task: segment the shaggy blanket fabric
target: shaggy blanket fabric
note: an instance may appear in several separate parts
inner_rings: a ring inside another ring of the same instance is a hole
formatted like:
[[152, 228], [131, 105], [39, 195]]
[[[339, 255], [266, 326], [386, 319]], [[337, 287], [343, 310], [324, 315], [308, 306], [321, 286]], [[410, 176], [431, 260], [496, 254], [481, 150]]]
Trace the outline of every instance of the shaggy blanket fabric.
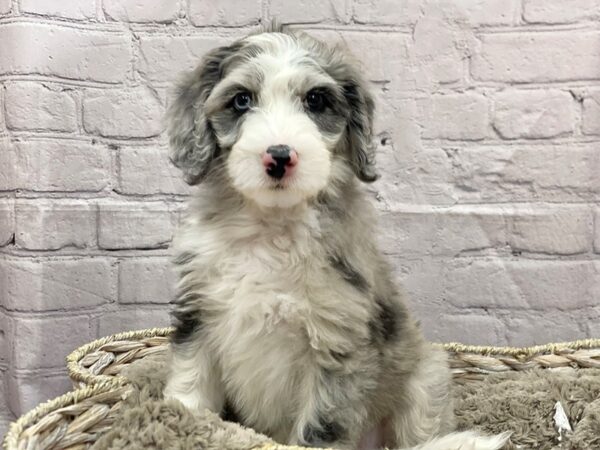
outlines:
[[[566, 369], [557, 371], [543, 370], [521, 373], [509, 373], [486, 376], [483, 381], [475, 381], [454, 387], [455, 407], [459, 429], [476, 429], [489, 434], [512, 430], [513, 434], [505, 450], [532, 449], [548, 450], [560, 449], [579, 450], [600, 449], [600, 370], [589, 369], [577, 371]], [[216, 414], [207, 413], [202, 416], [193, 415], [177, 402], [163, 400], [161, 393], [166, 375], [165, 359], [155, 357], [142, 360], [131, 365], [126, 376], [133, 381], [135, 389], [124, 402], [113, 427], [94, 444], [93, 450], [181, 449], [230, 450], [249, 449], [274, 442], [267, 437], [234, 423], [223, 421]], [[573, 431], [559, 433], [555, 427], [555, 405], [558, 401], [562, 404]]]

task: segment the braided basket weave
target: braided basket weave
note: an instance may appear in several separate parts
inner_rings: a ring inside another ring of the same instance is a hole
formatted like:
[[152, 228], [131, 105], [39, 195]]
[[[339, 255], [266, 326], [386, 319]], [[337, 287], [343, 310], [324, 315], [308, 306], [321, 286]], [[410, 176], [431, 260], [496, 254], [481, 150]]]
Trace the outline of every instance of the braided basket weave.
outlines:
[[[69, 375], [78, 389], [41, 405], [23, 416], [12, 424], [4, 442], [4, 450], [27, 450], [32, 449], [55, 450], [81, 450], [89, 448], [110, 426], [119, 408], [130, 390], [126, 378], [121, 375], [122, 370], [134, 361], [167, 350], [171, 328], [156, 328], [147, 330], [134, 331], [103, 338], [83, 346], [71, 353], [67, 358]], [[600, 368], [600, 340], [589, 340], [524, 348], [469, 346], [453, 343], [440, 346], [447, 351], [455, 382], [464, 383], [482, 378], [491, 373], [527, 370], [537, 368]], [[274, 444], [258, 447], [262, 450], [299, 450], [303, 448]]]
[[[462, 383], [481, 378], [490, 373], [528, 370], [538, 368], [558, 368], [562, 367], [583, 368], [600, 368], [600, 340], [587, 339], [572, 342], [522, 348], [506, 347], [471, 346], [455, 343], [435, 344], [447, 351], [455, 382]], [[157, 328], [123, 333], [96, 340], [77, 349], [67, 357], [68, 372], [76, 387], [108, 382], [117, 385], [126, 384], [126, 379], [119, 374], [131, 362], [149, 355], [166, 351], [172, 328]]]
[[102, 338], [80, 347], [67, 356], [67, 367], [69, 375], [76, 388], [103, 383], [115, 385], [123, 385], [128, 381], [121, 375], [121, 371], [134, 361], [150, 355], [166, 352], [169, 342], [169, 336], [172, 332], [173, 328], [154, 328], [143, 330], [125, 332]]

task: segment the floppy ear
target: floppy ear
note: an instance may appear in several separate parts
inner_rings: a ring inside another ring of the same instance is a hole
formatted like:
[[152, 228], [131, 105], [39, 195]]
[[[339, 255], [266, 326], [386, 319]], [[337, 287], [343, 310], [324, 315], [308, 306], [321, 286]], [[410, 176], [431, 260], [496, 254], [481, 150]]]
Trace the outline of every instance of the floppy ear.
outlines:
[[213, 130], [204, 113], [204, 104], [214, 87], [223, 76], [223, 64], [226, 58], [236, 52], [239, 46], [234, 45], [227, 47], [217, 48], [206, 55], [199, 66], [192, 72], [185, 75], [176, 87], [174, 100], [167, 113], [167, 132], [169, 137], [170, 151], [170, 158], [174, 165], [182, 170], [185, 181], [189, 184], [199, 184], [210, 170], [212, 162], [220, 150]]
[[343, 82], [343, 88], [344, 94], [350, 109], [350, 115], [348, 120], [346, 136], [347, 136], [347, 146], [349, 153], [349, 157], [355, 172], [359, 179], [365, 182], [373, 182], [379, 177], [375, 170], [375, 146], [372, 142], [374, 109], [374, 100], [366, 87], [365, 83], [357, 73], [356, 76], [350, 78]]

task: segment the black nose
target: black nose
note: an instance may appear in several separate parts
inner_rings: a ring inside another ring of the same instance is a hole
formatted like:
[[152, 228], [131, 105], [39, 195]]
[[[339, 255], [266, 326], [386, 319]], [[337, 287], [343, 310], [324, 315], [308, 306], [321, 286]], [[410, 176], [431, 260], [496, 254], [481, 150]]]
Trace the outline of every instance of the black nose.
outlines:
[[278, 166], [282, 164], [285, 166], [290, 160], [290, 156], [291, 148], [286, 145], [273, 145], [268, 148], [266, 152], [272, 156]]
[[270, 164], [267, 170], [267, 174], [272, 177], [277, 179], [281, 179], [285, 174], [287, 164], [290, 162], [291, 158], [290, 154], [292, 149], [286, 145], [274, 145], [269, 147], [266, 151], [267, 154], [271, 155], [274, 161], [274, 164]]

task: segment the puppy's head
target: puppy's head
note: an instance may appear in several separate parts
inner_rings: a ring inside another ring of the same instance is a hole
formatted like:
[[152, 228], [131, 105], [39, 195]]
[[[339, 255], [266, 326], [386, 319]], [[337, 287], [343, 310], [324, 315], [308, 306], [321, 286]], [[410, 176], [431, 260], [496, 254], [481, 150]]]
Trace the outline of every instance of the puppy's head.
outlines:
[[[178, 87], [174, 101], [168, 113], [168, 126], [172, 162], [182, 170], [188, 184], [197, 184], [212, 172], [223, 174], [234, 188], [246, 197], [263, 206], [290, 207], [314, 197], [340, 173], [348, 173], [350, 168], [360, 180], [369, 182], [376, 179], [371, 141], [374, 104], [357, 69], [351, 59], [340, 48], [333, 48], [305, 35], [277, 31], [252, 35], [229, 46], [218, 48], [206, 55], [198, 68], [184, 78]], [[214, 171], [218, 166], [225, 170]]]

